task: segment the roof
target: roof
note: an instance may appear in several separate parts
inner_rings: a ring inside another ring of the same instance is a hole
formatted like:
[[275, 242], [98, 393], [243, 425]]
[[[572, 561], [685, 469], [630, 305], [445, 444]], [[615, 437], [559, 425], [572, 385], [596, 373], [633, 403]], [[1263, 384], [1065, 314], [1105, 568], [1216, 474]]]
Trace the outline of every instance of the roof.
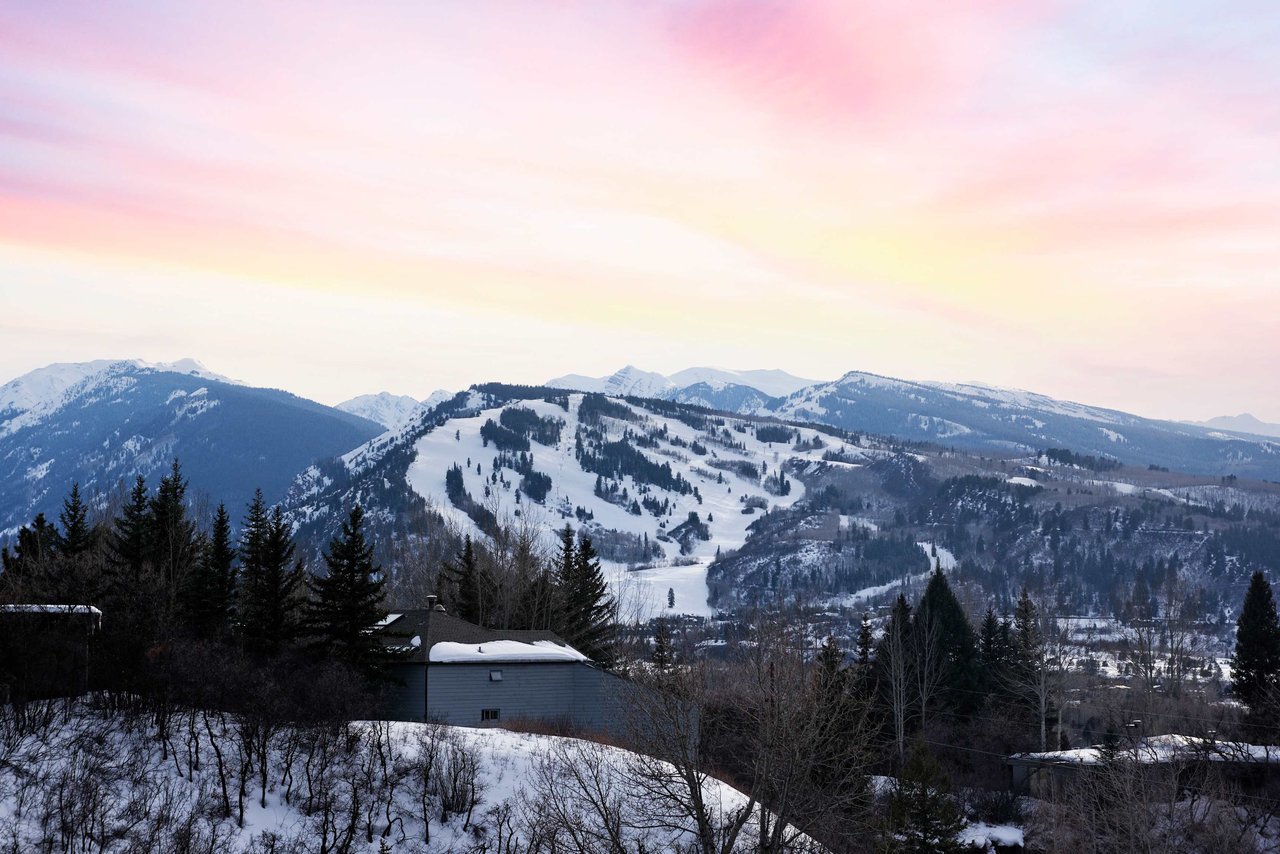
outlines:
[[534, 641], [530, 643], [511, 640], [497, 640], [476, 644], [468, 644], [452, 642], [440, 642], [429, 648], [429, 660], [433, 663], [487, 663], [510, 662], [569, 662], [588, 661], [587, 657], [572, 647], [548, 640]]
[[85, 615], [92, 615], [100, 618], [103, 614], [97, 607], [89, 605], [41, 604], [5, 604], [0, 606], [0, 611], [14, 613], [80, 614]]
[[[1239, 742], [1220, 741], [1178, 734], [1168, 734], [1145, 739], [1133, 746], [1121, 746], [1115, 754], [1126, 760], [1152, 764], [1179, 761], [1200, 761], [1280, 763], [1280, 747]], [[1091, 765], [1102, 761], [1104, 749], [1099, 746], [1085, 748], [1037, 753], [1024, 753], [1011, 755], [1007, 762], [1023, 764], [1070, 764]]]
[[[506, 658], [500, 660], [559, 661], [588, 661], [587, 657], [571, 647], [554, 632], [543, 630], [491, 630], [439, 610], [427, 609], [412, 609], [391, 613], [374, 627], [388, 646], [397, 645], [405, 654], [404, 661], [415, 663], [460, 663], [464, 661], [497, 661], [496, 649], [506, 649], [510, 655], [524, 654], [524, 658]], [[439, 644], [450, 644], [448, 652], [442, 650], [439, 655], [430, 655], [432, 648]], [[519, 642], [519, 647], [491, 647], [492, 642]], [[470, 659], [461, 656], [460, 646], [470, 647], [472, 651]], [[481, 652], [477, 650], [480, 645], [494, 652]]]

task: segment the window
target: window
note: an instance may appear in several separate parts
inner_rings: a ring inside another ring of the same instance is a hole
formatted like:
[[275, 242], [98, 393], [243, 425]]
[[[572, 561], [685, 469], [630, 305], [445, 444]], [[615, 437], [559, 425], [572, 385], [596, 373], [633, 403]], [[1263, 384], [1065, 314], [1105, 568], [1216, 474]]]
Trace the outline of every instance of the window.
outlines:
[[496, 721], [500, 720], [500, 709], [481, 709], [481, 721]]
[[499, 669], [494, 670], [489, 670], [489, 677], [490, 681], [495, 682], [501, 682], [503, 679], [503, 672]]

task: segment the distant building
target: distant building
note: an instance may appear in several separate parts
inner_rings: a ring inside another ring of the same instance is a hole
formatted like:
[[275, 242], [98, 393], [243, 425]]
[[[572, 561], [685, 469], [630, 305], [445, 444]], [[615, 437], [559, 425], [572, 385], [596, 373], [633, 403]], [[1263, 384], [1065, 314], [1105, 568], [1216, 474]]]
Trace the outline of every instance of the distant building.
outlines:
[[450, 615], [429, 596], [430, 608], [392, 612], [374, 628], [385, 644], [404, 656], [389, 667], [395, 682], [389, 689], [387, 714], [391, 719], [418, 721], [431, 720], [461, 726], [489, 726], [521, 724], [576, 731], [601, 732], [617, 731], [628, 683], [598, 667], [550, 631], [491, 630]]
[[[1142, 739], [1131, 745], [1123, 745], [1110, 751], [1114, 760], [1155, 768], [1171, 769], [1188, 782], [1199, 777], [1195, 772], [1209, 762], [1227, 780], [1244, 792], [1275, 795], [1280, 793], [1280, 747], [1224, 741], [1176, 734], [1169, 734]], [[1077, 786], [1108, 759], [1108, 751], [1096, 746], [1069, 750], [1015, 754], [1006, 759], [1012, 791], [1045, 799], [1064, 786]]]
[[90, 605], [45, 604], [25, 603], [0, 605], [0, 703], [11, 702], [20, 703], [32, 700], [79, 695], [89, 691], [93, 640], [101, 627], [102, 611]]

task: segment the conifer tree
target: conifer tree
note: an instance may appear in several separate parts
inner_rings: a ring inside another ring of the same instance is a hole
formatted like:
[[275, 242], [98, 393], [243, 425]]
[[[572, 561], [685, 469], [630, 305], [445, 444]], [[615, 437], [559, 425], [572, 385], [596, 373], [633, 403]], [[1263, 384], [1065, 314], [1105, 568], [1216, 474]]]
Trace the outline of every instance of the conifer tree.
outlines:
[[1233, 691], [1255, 713], [1259, 708], [1280, 702], [1280, 622], [1272, 590], [1263, 573], [1259, 571], [1253, 573], [1238, 620], [1235, 648], [1231, 661]]
[[127, 503], [122, 510], [121, 516], [116, 519], [109, 540], [109, 558], [114, 568], [130, 582], [136, 582], [141, 579], [151, 551], [150, 537], [151, 531], [150, 505], [144, 478], [138, 475]]
[[18, 595], [29, 600], [42, 595], [43, 579], [36, 578], [53, 558], [59, 536], [57, 529], [45, 519], [43, 513], [38, 513], [30, 526], [24, 526], [19, 530], [14, 552], [10, 553], [7, 548], [0, 552], [0, 566], [3, 570], [4, 587], [10, 595]]
[[561, 635], [566, 642], [602, 666], [611, 667], [613, 663], [613, 648], [615, 604], [609, 593], [597, 555], [589, 537], [582, 537], [574, 548], [570, 531], [566, 530], [568, 534], [562, 544], [562, 574], [560, 579], [562, 610]]
[[300, 565], [292, 565], [295, 546], [292, 540], [290, 528], [278, 506], [268, 513], [261, 491], [257, 490], [243, 524], [240, 547], [241, 567], [241, 594], [239, 606], [239, 625], [246, 647], [261, 654], [274, 655], [298, 636], [300, 629], [300, 613], [303, 573]]
[[179, 603], [179, 598], [199, 558], [203, 543], [196, 524], [189, 517], [186, 502], [187, 481], [182, 475], [179, 461], [174, 458], [169, 474], [163, 477], [149, 504], [150, 533], [148, 537], [150, 566], [156, 577], [153, 593], [158, 594], [158, 601], [162, 603], [161, 620], [165, 622], [173, 618]]
[[492, 584], [476, 552], [471, 538], [468, 534], [455, 560], [443, 565], [443, 574], [453, 593], [453, 600], [450, 607], [454, 614], [462, 619], [481, 625], [487, 625], [488, 613]]
[[937, 567], [931, 576], [918, 606], [913, 624], [913, 632], [919, 635], [927, 628], [936, 632], [937, 667], [940, 686], [945, 689], [961, 689], [953, 692], [950, 698], [954, 705], [968, 709], [975, 705], [975, 695], [969, 692], [979, 679], [979, 662], [977, 645], [973, 630], [963, 609], [950, 587], [941, 568]]
[[363, 528], [364, 512], [357, 504], [342, 527], [341, 535], [332, 539], [324, 556], [328, 571], [327, 576], [314, 578], [312, 585], [314, 596], [309, 611], [309, 627], [319, 650], [349, 664], [361, 673], [374, 675], [383, 656], [382, 647], [368, 630], [387, 614], [383, 605], [385, 580], [373, 562], [373, 546], [365, 540]]
[[215, 513], [212, 529], [201, 550], [201, 556], [190, 578], [187, 589], [187, 609], [192, 631], [199, 637], [212, 638], [224, 635], [229, 628], [235, 597], [235, 562], [236, 552], [232, 542], [229, 516], [224, 505], [220, 504]]
[[960, 854], [970, 849], [958, 840], [958, 835], [965, 825], [964, 817], [956, 803], [949, 795], [947, 778], [924, 744], [917, 741], [906, 765], [898, 777], [890, 802], [890, 824], [895, 836], [893, 851], [905, 854]]
[[666, 673], [673, 663], [674, 659], [669, 628], [664, 618], [660, 618], [656, 621], [654, 647], [651, 657], [654, 668], [660, 673]]
[[864, 613], [859, 627], [858, 642], [858, 664], [864, 668], [869, 667], [871, 660], [871, 654], [874, 647], [874, 642], [869, 615]]
[[67, 557], [74, 557], [87, 551], [93, 546], [93, 532], [88, 522], [88, 508], [82, 500], [78, 482], [74, 482], [68, 496], [63, 502], [63, 508], [59, 515], [61, 530], [57, 540], [57, 547], [60, 554]]

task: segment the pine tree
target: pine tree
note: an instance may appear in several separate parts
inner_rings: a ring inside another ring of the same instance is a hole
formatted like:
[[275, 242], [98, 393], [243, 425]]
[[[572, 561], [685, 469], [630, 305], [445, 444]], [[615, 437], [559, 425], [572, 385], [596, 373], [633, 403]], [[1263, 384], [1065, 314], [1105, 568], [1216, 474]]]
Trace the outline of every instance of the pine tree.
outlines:
[[224, 505], [220, 504], [216, 510], [211, 533], [203, 545], [200, 558], [188, 581], [186, 597], [187, 614], [191, 629], [199, 637], [212, 638], [224, 635], [229, 628], [235, 597], [235, 562], [236, 551], [232, 543], [229, 516]]
[[1233, 689], [1236, 695], [1255, 712], [1260, 708], [1280, 701], [1280, 624], [1272, 589], [1261, 571], [1254, 573], [1245, 597], [1237, 625], [1236, 643], [1231, 662]]
[[62, 530], [58, 537], [57, 546], [59, 553], [67, 557], [74, 557], [88, 551], [93, 545], [93, 532], [87, 520], [88, 508], [82, 501], [78, 482], [74, 482], [68, 496], [63, 502], [63, 508], [59, 516], [59, 521]]
[[858, 663], [865, 668], [869, 667], [872, 662], [872, 650], [876, 642], [872, 635], [872, 621], [864, 612], [863, 619], [858, 627]]
[[10, 553], [7, 548], [0, 552], [0, 563], [3, 569], [3, 581], [7, 594], [29, 600], [47, 595], [43, 588], [47, 579], [39, 578], [54, 555], [59, 537], [56, 527], [47, 522], [43, 513], [38, 513], [30, 526], [23, 526], [18, 533], [14, 551]]
[[977, 642], [965, 612], [949, 586], [944, 572], [938, 566], [931, 576], [916, 612], [913, 630], [918, 636], [927, 627], [936, 633], [940, 685], [945, 689], [954, 689], [950, 698], [954, 706], [971, 709], [977, 705], [975, 695], [970, 692], [980, 676]]
[[491, 598], [492, 584], [477, 555], [472, 541], [469, 535], [464, 538], [464, 543], [455, 560], [444, 564], [443, 577], [451, 588], [453, 600], [450, 607], [456, 616], [479, 625], [487, 625], [488, 607]]
[[109, 540], [109, 558], [113, 568], [131, 582], [136, 582], [141, 579], [151, 552], [150, 536], [152, 529], [148, 496], [144, 478], [138, 475], [127, 503], [122, 510], [121, 516], [116, 519]]
[[163, 478], [149, 504], [150, 533], [148, 537], [150, 565], [156, 575], [154, 591], [162, 604], [161, 619], [166, 622], [173, 618], [179, 602], [179, 598], [199, 558], [203, 543], [194, 521], [189, 518], [186, 500], [187, 481], [182, 475], [179, 462], [176, 458], [172, 463], [170, 473]]
[[560, 579], [562, 610], [562, 626], [561, 635], [565, 641], [603, 667], [611, 667], [613, 663], [613, 649], [615, 604], [609, 593], [598, 558], [589, 537], [582, 537], [574, 549], [571, 534], [566, 527], [567, 536], [562, 544], [562, 573]]
[[820, 681], [824, 685], [829, 686], [838, 681], [843, 670], [843, 664], [844, 654], [834, 636], [829, 635], [817, 652], [815, 663], [817, 667]]
[[906, 854], [960, 854], [970, 849], [958, 840], [958, 835], [965, 825], [965, 820], [956, 803], [947, 793], [948, 781], [937, 762], [922, 743], [917, 743], [897, 780], [890, 802], [889, 819], [896, 838], [892, 850]]
[[324, 557], [329, 574], [313, 579], [312, 586], [314, 597], [309, 612], [309, 627], [318, 649], [349, 664], [361, 673], [374, 675], [383, 657], [382, 647], [368, 630], [386, 615], [383, 605], [385, 580], [373, 562], [373, 546], [365, 541], [363, 529], [364, 510], [357, 504], [342, 527], [341, 536], [331, 540]]
[[278, 506], [268, 513], [261, 491], [257, 490], [243, 524], [240, 547], [241, 567], [241, 593], [239, 607], [240, 631], [247, 648], [262, 654], [274, 655], [299, 635], [303, 572], [300, 565], [292, 565], [295, 546], [292, 540], [290, 528]]
[[674, 588], [669, 587], [667, 595], [667, 609], [674, 609], [675, 605], [675, 599]]
[[660, 674], [668, 671], [674, 660], [670, 634], [666, 620], [659, 618], [656, 622], [655, 630], [654, 647], [651, 658], [654, 667]]

